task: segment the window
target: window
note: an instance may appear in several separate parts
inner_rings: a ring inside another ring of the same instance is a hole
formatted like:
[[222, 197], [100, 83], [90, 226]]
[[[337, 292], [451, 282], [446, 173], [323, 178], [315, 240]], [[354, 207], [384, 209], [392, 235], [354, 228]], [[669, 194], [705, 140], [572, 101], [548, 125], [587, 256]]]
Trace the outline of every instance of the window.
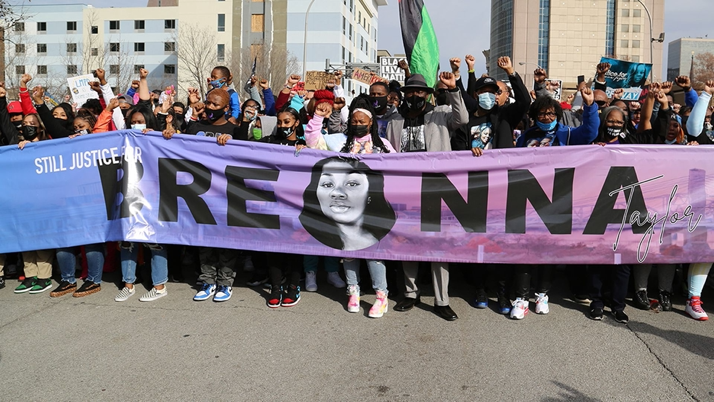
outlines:
[[357, 19], [359, 24], [361, 24], [362, 20], [361, 10], [360, 12], [359, 10], [358, 15], [358, 19]]
[[112, 30], [119, 30], [120, 28], [120, 21], [115, 20], [113, 21], [109, 21], [109, 29]]
[[111, 65], [110, 64], [109, 69], [110, 74], [114, 75], [119, 74], [119, 65]]
[[67, 26], [67, 30], [68, 32], [72, 32], [77, 30], [77, 22], [75, 21], [68, 21], [66, 25]]
[[175, 52], [176, 50], [176, 43], [174, 42], [165, 42], [164, 45], [164, 51], [167, 52]]
[[634, 24], [633, 26], [632, 24], [632, 31], [633, 33], [637, 33], [641, 32], [641, 26], [639, 25]]
[[25, 66], [23, 65], [17, 65], [16, 67], [15, 65], [16, 74], [19, 75], [25, 74]]
[[98, 34], [98, 26], [91, 26], [91, 34]]
[[218, 32], [224, 32], [225, 30], [225, 14], [218, 14], [218, 21], [217, 28]]
[[629, 32], [629, 24], [622, 24], [621, 27], [621, 32]]
[[176, 21], [174, 20], [165, 20], [165, 29], [175, 29], [176, 27]]
[[634, 62], [639, 63], [640, 61], [640, 56], [638, 55], [635, 55], [631, 56], [631, 61]]
[[47, 75], [47, 66], [45, 65], [38, 65], [37, 68], [37, 75]]
[[77, 44], [75, 43], [67, 43], [66, 45], [66, 49], [67, 53], [76, 53], [77, 51]]
[[115, 42], [111, 43], [110, 44], [110, 52], [119, 52], [120, 50], [120, 44]]
[[343, 25], [342, 23], [343, 31], [343, 35], [347, 36], [347, 24], [346, 19], [343, 15]]
[[171, 64], [165, 64], [164, 67], [164, 74], [167, 75], [174, 75], [176, 70], [176, 69], [175, 65]]
[[630, 15], [629, 11], [631, 10], [627, 9], [622, 9], [621, 16], [624, 17], [629, 17]]
[[46, 22], [37, 22], [37, 31], [40, 32], [46, 32], [47, 28]]
[[135, 43], [134, 44], [134, 52], [144, 52], [145, 50], [145, 43], [139, 42]]
[[226, 61], [225, 60], [225, 44], [218, 44], [217, 47], [217, 61], [220, 62]]
[[47, 51], [47, 44], [38, 43], [37, 46], [37, 53], [46, 53]]
[[91, 56], [98, 56], [98, 48], [91, 48]]
[[25, 53], [25, 44], [16, 44], [15, 47], [15, 53]]
[[136, 64], [138, 65], [134, 65], [134, 72], [135, 74], [139, 74], [141, 69], [143, 69], [146, 67], [142, 64]]
[[67, 68], [67, 74], [72, 75], [76, 75], [78, 72], [77, 66], [75, 65], [68, 65]]
[[621, 47], [624, 48], [628, 48], [629, 46], [629, 41], [627, 40], [621, 40]]
[[251, 17], [251, 31], [254, 32], [264, 32], [264, 15], [262, 14], [253, 14]]
[[143, 20], [135, 20], [134, 23], [134, 29], [137, 30], [144, 30], [145, 28], [145, 21]]
[[[16, 22], [13, 27], [14, 31], [17, 32], [23, 32], [25, 31], [25, 27], [24, 22]], [[38, 23], [38, 31], [39, 29], [39, 24], [41, 23]]]
[[637, 18], [641, 17], [641, 10], [639, 9], [634, 9], [632, 15], [634, 17], [639, 17]]
[[632, 40], [632, 48], [640, 48], [640, 40]]

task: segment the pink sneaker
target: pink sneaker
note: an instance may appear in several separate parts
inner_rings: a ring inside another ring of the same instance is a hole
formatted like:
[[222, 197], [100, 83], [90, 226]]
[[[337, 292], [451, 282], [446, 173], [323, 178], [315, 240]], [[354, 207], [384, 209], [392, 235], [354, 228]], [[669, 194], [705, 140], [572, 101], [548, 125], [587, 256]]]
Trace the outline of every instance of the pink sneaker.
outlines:
[[347, 309], [349, 313], [358, 313], [360, 310], [360, 292], [359, 288], [355, 285], [349, 285], [348, 288], [348, 293], [349, 297]]
[[685, 308], [685, 312], [690, 315], [694, 319], [700, 321], [705, 321], [709, 319], [705, 311], [701, 307], [702, 303], [699, 297], [693, 297], [688, 300]]
[[380, 318], [386, 313], [388, 309], [388, 305], [387, 294], [381, 291], [376, 291], [377, 296], [374, 304], [371, 308], [369, 312], [369, 317], [374, 318]]

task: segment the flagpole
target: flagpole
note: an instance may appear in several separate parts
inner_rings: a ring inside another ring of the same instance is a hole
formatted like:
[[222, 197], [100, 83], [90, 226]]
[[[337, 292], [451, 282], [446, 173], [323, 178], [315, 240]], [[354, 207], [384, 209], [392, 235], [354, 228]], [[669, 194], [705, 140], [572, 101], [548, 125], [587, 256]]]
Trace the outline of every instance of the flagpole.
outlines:
[[306, 61], [307, 53], [307, 47], [306, 49], [307, 43], [308, 22], [308, 18], [310, 10], [315, 0], [311, 0], [311, 1], [308, 6], [305, 15], [304, 39], [303, 46], [304, 46], [303, 57], [303, 73], [302, 78], [304, 81], [306, 74], [306, 65], [307, 59]]

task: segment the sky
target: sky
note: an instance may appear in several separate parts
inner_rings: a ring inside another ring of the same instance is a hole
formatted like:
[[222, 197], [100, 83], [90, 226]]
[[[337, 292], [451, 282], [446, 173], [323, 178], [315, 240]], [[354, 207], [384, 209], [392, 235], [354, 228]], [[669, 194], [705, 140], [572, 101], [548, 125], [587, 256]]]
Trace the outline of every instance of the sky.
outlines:
[[[489, 48], [490, 24], [490, 0], [423, 0], [430, 15], [439, 41], [442, 69], [448, 69], [448, 60], [452, 57], [463, 57], [467, 54], [473, 54], [476, 59], [476, 73], [483, 73], [486, 69], [482, 51]], [[654, 46], [664, 46], [663, 70], [666, 70], [667, 48], [668, 42], [683, 37], [701, 37], [712, 32], [709, 15], [714, 11], [714, 0], [665, 0], [665, 25], [666, 39], [664, 44], [655, 43]], [[404, 53], [399, 22], [398, 4], [397, 0], [388, 0], [388, 6], [379, 7], [379, 28], [378, 49], [387, 49], [393, 54]], [[56, 4], [60, 1], [66, 3], [81, 3], [90, 4], [96, 7], [109, 7], [118, 5], [117, 0], [87, 0], [83, 1], [67, 0], [31, 0], [30, 4]], [[147, 0], [124, 0], [120, 2], [122, 7], [146, 6]], [[313, 10], [323, 1], [338, 1], [336, 0], [316, 0]], [[703, 20], [698, 22], [696, 16], [704, 16]], [[654, 37], [660, 34], [654, 31]]]

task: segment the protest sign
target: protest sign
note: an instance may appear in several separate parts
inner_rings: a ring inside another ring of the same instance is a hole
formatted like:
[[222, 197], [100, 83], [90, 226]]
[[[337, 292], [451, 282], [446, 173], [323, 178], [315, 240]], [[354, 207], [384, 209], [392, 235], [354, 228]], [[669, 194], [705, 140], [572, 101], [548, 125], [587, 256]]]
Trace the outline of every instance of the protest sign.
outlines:
[[607, 88], [607, 93], [608, 97], [612, 97], [614, 90], [621, 88], [625, 90], [621, 100], [638, 100], [642, 89], [651, 71], [652, 65], [643, 63], [637, 63], [620, 60], [604, 57], [602, 57], [600, 63], [610, 63], [611, 67], [605, 76]]
[[388, 81], [395, 80], [404, 85], [405, 77], [404, 71], [398, 66], [399, 61], [406, 60], [405, 58], [389, 57], [382, 57], [380, 60], [380, 76]]
[[90, 87], [89, 83], [96, 80], [92, 74], [83, 75], [69, 78], [67, 80], [73, 103], [80, 107], [89, 99], [98, 99], [99, 97], [97, 93]]
[[307, 90], [316, 90], [325, 89], [328, 81], [336, 79], [335, 78], [334, 74], [322, 71], [306, 71], [305, 83], [304, 88]]

